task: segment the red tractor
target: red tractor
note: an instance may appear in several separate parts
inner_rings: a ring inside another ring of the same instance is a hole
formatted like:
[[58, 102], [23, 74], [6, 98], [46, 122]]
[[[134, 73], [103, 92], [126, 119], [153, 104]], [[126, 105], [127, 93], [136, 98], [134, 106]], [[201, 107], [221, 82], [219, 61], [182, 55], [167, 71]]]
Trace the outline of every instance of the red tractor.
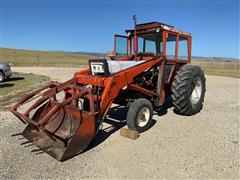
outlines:
[[126, 120], [127, 128], [141, 132], [150, 128], [152, 121], [153, 111], [164, 104], [166, 98], [171, 96], [174, 107], [174, 111], [179, 114], [189, 116], [197, 113], [202, 109], [205, 92], [205, 81], [204, 72], [197, 66], [191, 65], [191, 47], [192, 37], [190, 33], [184, 32], [172, 26], [158, 22], [153, 22], [141, 24], [136, 24], [135, 18], [135, 28], [131, 30], [126, 30], [126, 36], [120, 35], [114, 35], [114, 52], [108, 53], [109, 58], [103, 59], [93, 59], [89, 60], [89, 68], [75, 73], [73, 78], [63, 83], [55, 82], [50, 82], [39, 89], [35, 89], [29, 92], [10, 109], [22, 122], [28, 124], [22, 135], [39, 148], [60, 161], [65, 160], [85, 150], [96, 135], [110, 109], [113, 103], [129, 107]]

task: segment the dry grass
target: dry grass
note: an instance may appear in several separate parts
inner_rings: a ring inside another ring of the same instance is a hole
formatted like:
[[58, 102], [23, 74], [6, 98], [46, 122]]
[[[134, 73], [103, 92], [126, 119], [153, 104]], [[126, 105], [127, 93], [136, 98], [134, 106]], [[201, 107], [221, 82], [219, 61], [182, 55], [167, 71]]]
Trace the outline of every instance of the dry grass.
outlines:
[[83, 55], [71, 53], [58, 52], [40, 51], [24, 50], [12, 49], [4, 48], [0, 48], [1, 58], [0, 63], [10, 63], [14, 66], [34, 66], [55, 67], [74, 67], [88, 64], [88, 58], [93, 58], [90, 56]]
[[[97, 57], [78, 54], [71, 53], [57, 52], [41, 51], [23, 50], [3, 48], [0, 48], [1, 56], [0, 63], [10, 63], [14, 66], [33, 66], [56, 67], [73, 67], [88, 66], [88, 59]], [[196, 61], [192, 60], [193, 64], [199, 65], [205, 72], [206, 74], [213, 75], [228, 76], [240, 78], [240, 74], [239, 70], [240, 68], [240, 64], [238, 60], [238, 62], [228, 61], [230, 62], [222, 61]]]
[[240, 78], [240, 64], [239, 60], [238, 62], [228, 61], [230, 62], [222, 61], [192, 61], [192, 63], [198, 65], [203, 69], [206, 74], [210, 75], [227, 76], [233, 77]]
[[34, 88], [36, 88], [40, 86], [42, 84], [49, 81], [51, 79], [48, 77], [40, 75], [30, 74], [16, 73], [14, 72], [11, 78], [7, 80], [4, 82], [0, 83], [0, 110], [3, 110], [9, 107], [10, 104], [14, 102], [26, 92]]

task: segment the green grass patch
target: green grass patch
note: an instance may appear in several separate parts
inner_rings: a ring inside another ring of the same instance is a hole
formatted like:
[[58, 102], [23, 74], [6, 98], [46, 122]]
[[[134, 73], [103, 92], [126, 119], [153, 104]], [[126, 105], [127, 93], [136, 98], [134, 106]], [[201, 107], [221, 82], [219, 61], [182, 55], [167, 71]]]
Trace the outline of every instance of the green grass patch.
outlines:
[[18, 73], [14, 72], [11, 78], [7, 80], [4, 82], [0, 83], [0, 110], [5, 110], [13, 103], [22, 96], [28, 91], [34, 88], [36, 88], [40, 86], [42, 84], [50, 80], [50, 78], [46, 76], [31, 74]]

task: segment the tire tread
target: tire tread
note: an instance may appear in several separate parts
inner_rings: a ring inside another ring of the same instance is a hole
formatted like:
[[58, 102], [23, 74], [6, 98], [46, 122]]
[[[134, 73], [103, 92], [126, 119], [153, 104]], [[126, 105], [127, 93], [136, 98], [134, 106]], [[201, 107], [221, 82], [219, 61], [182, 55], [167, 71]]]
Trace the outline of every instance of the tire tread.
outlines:
[[[188, 64], [181, 67], [174, 78], [172, 85], [172, 95], [171, 95], [173, 102], [174, 107], [175, 105], [174, 111], [178, 114], [190, 116], [200, 112], [203, 106], [204, 97], [206, 89], [205, 88], [205, 80], [204, 73], [200, 68], [199, 66], [191, 65], [192, 64]], [[190, 101], [189, 82], [190, 84], [194, 76], [200, 76], [201, 79], [203, 84], [203, 90], [202, 94], [203, 98], [201, 98], [202, 103], [195, 105], [197, 106], [193, 105]]]

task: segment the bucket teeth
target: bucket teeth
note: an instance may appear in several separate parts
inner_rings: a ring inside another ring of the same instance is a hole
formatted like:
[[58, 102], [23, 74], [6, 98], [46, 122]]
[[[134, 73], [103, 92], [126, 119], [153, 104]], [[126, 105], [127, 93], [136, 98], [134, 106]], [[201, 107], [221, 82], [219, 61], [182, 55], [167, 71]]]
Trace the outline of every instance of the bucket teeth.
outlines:
[[25, 132], [13, 134], [11, 135], [12, 137], [17, 136], [24, 136], [22, 135], [32, 132], [30, 131], [25, 131], [27, 132], [23, 131]]
[[[57, 160], [62, 161], [72, 157], [80, 153], [86, 149], [96, 134], [94, 110], [94, 100], [91, 88], [84, 88], [76, 86], [74, 78], [61, 84], [52, 82], [39, 89], [30, 92], [12, 107], [10, 109], [19, 119], [28, 124], [24, 131], [20, 133], [11, 136], [22, 136], [28, 140], [20, 144], [26, 147], [33, 144], [39, 148], [32, 151], [33, 152], [37, 152], [37, 154], [45, 152], [52, 156]], [[35, 96], [40, 97], [29, 108], [26, 112], [22, 113], [18, 112], [17, 109], [26, 102], [33, 100]], [[87, 111], [79, 108], [77, 102], [86, 96], [89, 98], [89, 103], [90, 105]], [[65, 98], [61, 101], [56, 99], [56, 95], [61, 92], [65, 93]], [[73, 91], [71, 95], [67, 98], [66, 93], [70, 89]], [[45, 92], [41, 94], [42, 90], [46, 90]]]
[[[89, 113], [81, 112], [75, 108], [68, 107], [68, 110], [64, 110], [65, 107], [59, 111], [66, 113], [59, 116], [52, 116], [51, 121], [49, 121], [44, 125], [40, 127], [37, 127], [33, 125], [29, 124], [22, 133], [14, 134], [11, 136], [23, 136], [27, 141], [21, 143], [21, 145], [26, 145], [23, 147], [27, 147], [33, 145], [37, 146], [38, 149], [31, 150], [36, 154], [47, 153], [59, 161], [63, 161], [76, 155], [80, 153], [86, 149], [94, 137], [96, 132], [95, 131], [95, 126], [94, 113]], [[34, 115], [36, 119], [41, 116], [40, 112], [36, 111], [37, 114]]]
[[[68, 115], [61, 116], [64, 119], [57, 119], [60, 116], [54, 116], [57, 118], [51, 120], [51, 124], [47, 124], [43, 126], [39, 129], [34, 126], [30, 124], [26, 127], [23, 133], [16, 134], [12, 136], [21, 135], [29, 141], [21, 143], [21, 145], [26, 145], [33, 144], [39, 148], [31, 151], [40, 154], [43, 152], [47, 153], [59, 161], [63, 161], [76, 155], [80, 153], [86, 149], [92, 140], [95, 136], [96, 131], [95, 130], [95, 126], [94, 113], [91, 114], [81, 113], [74, 108], [68, 107], [70, 108], [66, 111], [63, 110], [63, 112], [71, 113], [71, 120]], [[51, 128], [51, 126], [56, 124], [60, 124], [60, 127]], [[50, 131], [51, 129], [57, 129], [51, 133]], [[53, 121], [62, 121], [57, 123]]]
[[33, 143], [33, 141], [27, 141], [22, 143], [19, 145], [24, 145]]
[[35, 149], [30, 151], [33, 152], [42, 152], [43, 150], [43, 152], [48, 150], [49, 149], [53, 147], [51, 146], [47, 146], [49, 147]]

